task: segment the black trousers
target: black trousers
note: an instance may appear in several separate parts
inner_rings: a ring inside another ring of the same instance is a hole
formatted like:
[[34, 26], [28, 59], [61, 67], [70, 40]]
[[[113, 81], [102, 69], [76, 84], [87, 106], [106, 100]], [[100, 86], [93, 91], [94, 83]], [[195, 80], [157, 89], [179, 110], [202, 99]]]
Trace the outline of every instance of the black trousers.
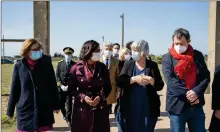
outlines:
[[108, 106], [109, 114], [112, 114], [112, 104], [109, 104]]
[[68, 93], [65, 91], [61, 91], [59, 92], [60, 104], [61, 112], [63, 116], [64, 120], [67, 120], [67, 117], [66, 106]]

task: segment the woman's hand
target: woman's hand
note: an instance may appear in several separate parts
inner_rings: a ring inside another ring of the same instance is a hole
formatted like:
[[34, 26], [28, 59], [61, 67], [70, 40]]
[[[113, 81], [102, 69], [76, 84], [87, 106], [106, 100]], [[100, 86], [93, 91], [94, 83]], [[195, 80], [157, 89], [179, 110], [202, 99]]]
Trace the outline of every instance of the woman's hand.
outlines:
[[98, 105], [100, 101], [100, 97], [98, 95], [93, 101], [93, 106], [97, 106]]
[[144, 85], [148, 85], [149, 83], [149, 82], [145, 77], [144, 79], [144, 75], [136, 75], [138, 76], [133, 76], [131, 79], [132, 84], [133, 83], [136, 82], [137, 84]]
[[144, 77], [148, 82], [148, 84], [151, 84], [153, 86], [155, 82], [154, 78], [153, 78], [150, 76], [148, 76], [144, 75]]
[[86, 96], [85, 96], [84, 100], [88, 105], [93, 106], [95, 106], [92, 104], [94, 104], [92, 99], [90, 97]]

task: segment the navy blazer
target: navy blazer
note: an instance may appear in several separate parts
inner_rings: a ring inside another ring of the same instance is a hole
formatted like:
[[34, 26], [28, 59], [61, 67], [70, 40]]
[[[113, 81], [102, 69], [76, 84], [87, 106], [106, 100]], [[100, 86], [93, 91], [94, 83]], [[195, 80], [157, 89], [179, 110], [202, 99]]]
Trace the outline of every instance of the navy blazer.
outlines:
[[12, 82], [7, 111], [8, 116], [12, 117], [14, 113], [15, 107], [16, 105], [17, 122], [17, 126], [19, 130], [27, 131], [31, 131], [36, 130], [41, 127], [51, 125], [55, 122], [54, 119], [53, 110], [59, 110], [59, 102], [58, 93], [55, 75], [53, 67], [51, 61], [49, 57], [44, 54], [41, 59], [38, 60], [38, 62], [33, 70], [30, 70], [25, 58], [15, 64], [13, 73], [12, 78]]
[[186, 97], [187, 89], [185, 86], [185, 82], [182, 80], [180, 80], [174, 71], [174, 69], [178, 62], [178, 60], [174, 59], [170, 53], [168, 53], [163, 56], [162, 63], [162, 69], [166, 84], [167, 84], [167, 88], [166, 105], [166, 110], [175, 114], [179, 114], [184, 113], [185, 110], [190, 107], [200, 107], [204, 105], [205, 103], [204, 97], [204, 93], [210, 81], [210, 73], [206, 65], [203, 54], [200, 52], [196, 50], [194, 50], [194, 60], [196, 64], [197, 68], [196, 85], [192, 90], [198, 95], [200, 103], [192, 106]]
[[[160, 72], [157, 63], [150, 60], [146, 60], [146, 67], [150, 69], [150, 71], [149, 76], [153, 77], [155, 81], [155, 82], [154, 86], [150, 85], [149, 84], [147, 90], [146, 88], [146, 93], [149, 99], [150, 111], [149, 115], [154, 116], [160, 116], [160, 107], [161, 103], [160, 102], [160, 98], [158, 94], [157, 95], [157, 91], [159, 91], [163, 89], [164, 83], [160, 74]], [[126, 116], [129, 116], [130, 100], [131, 90], [133, 86], [133, 84], [130, 84], [130, 79], [133, 75], [133, 70], [135, 65], [135, 61], [133, 60], [129, 60], [131, 61], [125, 61], [124, 65], [121, 72], [118, 80], [117, 83], [118, 86], [123, 89], [123, 92], [120, 98], [120, 112]]]

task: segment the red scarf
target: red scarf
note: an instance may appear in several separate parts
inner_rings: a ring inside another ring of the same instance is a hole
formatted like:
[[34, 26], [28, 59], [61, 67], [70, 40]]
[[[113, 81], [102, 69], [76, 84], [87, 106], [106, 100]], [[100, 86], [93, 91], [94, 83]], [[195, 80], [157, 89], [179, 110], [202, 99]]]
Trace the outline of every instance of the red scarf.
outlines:
[[32, 69], [34, 69], [35, 65], [36, 67], [37, 61], [38, 60], [32, 60], [29, 58], [27, 58], [27, 62], [28, 66]]
[[174, 44], [173, 44], [171, 49], [170, 50], [170, 54], [177, 60], [179, 60], [178, 64], [175, 66], [174, 70], [179, 78], [185, 81], [186, 87], [186, 88], [190, 90], [194, 87], [195, 87], [196, 80], [196, 76], [197, 70], [195, 62], [194, 64], [193, 53], [193, 48], [190, 44], [188, 47], [187, 51], [183, 54], [179, 54], [175, 51], [174, 46]]

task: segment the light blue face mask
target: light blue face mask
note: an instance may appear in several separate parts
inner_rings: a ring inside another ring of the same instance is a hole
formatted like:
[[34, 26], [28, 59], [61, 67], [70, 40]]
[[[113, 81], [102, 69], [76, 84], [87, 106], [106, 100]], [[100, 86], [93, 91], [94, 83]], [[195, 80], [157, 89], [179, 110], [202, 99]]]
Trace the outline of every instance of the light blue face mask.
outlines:
[[72, 56], [70, 55], [66, 55], [65, 53], [65, 58], [66, 62], [70, 62], [72, 58]]
[[33, 60], [37, 60], [41, 58], [43, 54], [42, 50], [38, 50], [40, 51], [31, 51], [31, 56], [29, 57]]

